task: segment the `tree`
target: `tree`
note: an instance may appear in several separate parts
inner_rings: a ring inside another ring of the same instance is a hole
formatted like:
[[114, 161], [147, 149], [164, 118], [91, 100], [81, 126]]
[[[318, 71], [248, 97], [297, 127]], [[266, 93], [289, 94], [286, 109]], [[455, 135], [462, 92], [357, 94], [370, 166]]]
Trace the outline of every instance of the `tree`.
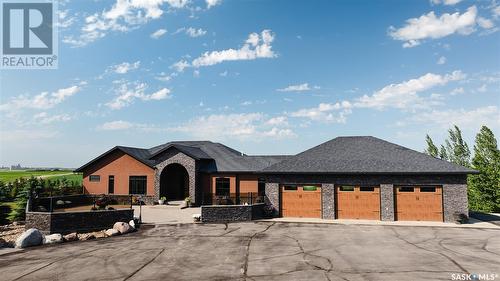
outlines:
[[426, 137], [427, 149], [425, 150], [425, 154], [426, 153], [429, 155], [437, 158], [439, 153], [438, 149], [429, 135], [427, 133]]
[[461, 131], [455, 124], [454, 127], [448, 130], [449, 134], [449, 139], [446, 140], [446, 153], [449, 161], [456, 164], [467, 167], [471, 166], [470, 165], [470, 152], [469, 148], [467, 144], [463, 139]]
[[449, 160], [446, 149], [444, 146], [445, 145], [441, 145], [439, 152], [439, 158], [443, 160], [447, 161]]
[[474, 148], [474, 156], [472, 160], [472, 167], [480, 172], [479, 174], [470, 176], [469, 179], [471, 206], [474, 209], [487, 212], [500, 212], [500, 151], [499, 151], [496, 139], [492, 131], [487, 126], [482, 126], [479, 133], [476, 136]]

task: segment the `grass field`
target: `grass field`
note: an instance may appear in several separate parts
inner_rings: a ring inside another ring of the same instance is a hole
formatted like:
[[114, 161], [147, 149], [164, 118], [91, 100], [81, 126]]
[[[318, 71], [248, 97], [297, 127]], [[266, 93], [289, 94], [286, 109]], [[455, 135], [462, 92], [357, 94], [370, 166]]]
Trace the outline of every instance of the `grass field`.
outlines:
[[82, 175], [80, 174], [74, 173], [70, 170], [50, 171], [40, 171], [24, 170], [14, 171], [0, 170], [0, 181], [5, 182], [3, 183], [10, 182], [22, 177], [25, 178], [29, 178], [32, 176], [41, 177], [52, 180], [61, 179], [65, 178], [70, 181], [75, 181], [81, 184], [82, 180]]

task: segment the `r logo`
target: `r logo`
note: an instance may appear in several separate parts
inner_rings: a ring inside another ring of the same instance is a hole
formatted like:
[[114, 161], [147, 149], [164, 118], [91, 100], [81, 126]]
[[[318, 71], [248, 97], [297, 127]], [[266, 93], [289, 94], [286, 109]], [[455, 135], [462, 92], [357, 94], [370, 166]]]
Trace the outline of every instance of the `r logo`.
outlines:
[[3, 51], [3, 55], [49, 55], [53, 53], [53, 3], [3, 3], [2, 11], [3, 27], [2, 33]]

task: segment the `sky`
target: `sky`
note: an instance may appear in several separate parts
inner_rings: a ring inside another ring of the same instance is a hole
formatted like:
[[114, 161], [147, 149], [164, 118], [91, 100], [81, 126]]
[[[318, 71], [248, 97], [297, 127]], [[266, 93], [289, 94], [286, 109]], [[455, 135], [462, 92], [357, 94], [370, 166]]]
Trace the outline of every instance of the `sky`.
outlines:
[[472, 151], [474, 137], [484, 124], [500, 137], [500, 1], [436, 0], [424, 1], [369, 1], [163, 0], [59, 1], [58, 9], [59, 67], [53, 70], [0, 70], [0, 165], [20, 164], [24, 166], [78, 167], [100, 154], [117, 145], [147, 148], [173, 140], [209, 140], [223, 143], [247, 154], [295, 154], [338, 136], [371, 135], [420, 151], [425, 150], [425, 135], [429, 134], [438, 145], [447, 137], [447, 131], [454, 123], [460, 127]]

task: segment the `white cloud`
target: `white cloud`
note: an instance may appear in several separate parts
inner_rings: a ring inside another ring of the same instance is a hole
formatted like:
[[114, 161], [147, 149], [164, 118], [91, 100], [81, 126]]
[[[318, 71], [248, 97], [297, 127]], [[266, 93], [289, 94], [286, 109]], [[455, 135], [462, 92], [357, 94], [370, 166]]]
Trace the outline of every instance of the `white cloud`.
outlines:
[[228, 73], [227, 69], [226, 71], [219, 73], [219, 75], [223, 77], [227, 77]]
[[218, 51], [206, 52], [192, 61], [191, 66], [196, 67], [210, 66], [227, 61], [250, 60], [254, 60], [260, 58], [275, 58], [277, 55], [273, 52], [271, 43], [273, 42], [275, 36], [271, 30], [263, 30], [260, 34], [254, 33], [250, 34], [242, 47], [238, 49], [229, 49]]
[[33, 117], [34, 120], [39, 123], [44, 124], [48, 124], [56, 122], [66, 122], [71, 120], [72, 119], [69, 115], [65, 114], [55, 115], [50, 115], [46, 112], [40, 112], [42, 113], [35, 114]]
[[425, 91], [437, 86], [442, 86], [451, 81], [463, 80], [466, 76], [460, 71], [455, 71], [450, 74], [442, 75], [428, 73], [418, 78], [409, 80], [398, 84], [391, 84], [374, 93], [372, 96], [365, 95], [357, 99], [354, 106], [358, 107], [382, 109], [388, 107], [398, 108], [403, 109], [411, 107], [418, 107], [427, 106], [426, 102], [417, 94], [420, 92]]
[[186, 29], [186, 34], [191, 37], [196, 38], [194, 37], [199, 37], [204, 35], [208, 32], [206, 30], [200, 29], [202, 28], [197, 29], [190, 27]]
[[487, 91], [487, 86], [488, 85], [484, 84], [482, 86], [477, 89], [477, 91], [482, 93]]
[[277, 89], [277, 91], [284, 92], [298, 92], [309, 91], [313, 89], [320, 89], [320, 87], [318, 86], [314, 86], [311, 88], [308, 83], [304, 83], [302, 84], [294, 85], [290, 85], [286, 87], [285, 88]]
[[163, 88], [158, 91], [151, 94], [146, 94], [145, 92], [148, 87], [148, 85], [144, 83], [139, 83], [125, 83], [119, 86], [119, 87], [116, 91], [118, 95], [111, 101], [105, 104], [105, 105], [114, 110], [120, 109], [124, 107], [128, 106], [133, 103], [135, 99], [139, 99], [145, 101], [157, 100], [161, 100], [166, 99], [170, 97], [170, 90], [166, 88]]
[[159, 38], [167, 33], [167, 30], [165, 29], [159, 29], [157, 30], [150, 35], [150, 37], [154, 39], [158, 39]]
[[475, 6], [471, 6], [462, 15], [458, 12], [451, 14], [446, 13], [437, 18], [433, 11], [432, 11], [417, 18], [408, 19], [405, 26], [397, 29], [391, 26], [389, 29], [389, 35], [395, 40], [406, 41], [402, 46], [406, 48], [416, 46], [420, 44], [422, 40], [429, 38], [435, 39], [444, 37], [456, 33], [463, 35], [467, 35], [473, 32], [476, 21], [477, 9]]
[[0, 111], [15, 111], [19, 109], [27, 108], [36, 109], [43, 109], [43, 110], [51, 108], [67, 99], [75, 94], [81, 90], [81, 86], [72, 86], [67, 88], [63, 88], [51, 93], [47, 92], [43, 92], [39, 94], [34, 96], [20, 95], [11, 99], [9, 102], [0, 105]]
[[446, 57], [442, 56], [438, 59], [437, 63], [438, 65], [442, 65], [446, 63]]
[[130, 71], [139, 68], [140, 64], [140, 61], [138, 61], [133, 63], [123, 62], [123, 63], [111, 66], [110, 69], [114, 72], [118, 74], [125, 74]]
[[489, 29], [494, 27], [494, 24], [492, 20], [481, 17], [478, 17], [477, 22], [479, 26], [485, 29]]
[[465, 92], [463, 87], [461, 87], [453, 89], [450, 93], [451, 96], [460, 95], [458, 94], [463, 94]]
[[291, 129], [285, 128], [267, 123], [268, 120], [264, 114], [260, 113], [242, 113], [240, 114], [215, 114], [207, 116], [203, 116], [195, 118], [180, 126], [170, 129], [172, 131], [182, 132], [198, 138], [218, 140], [233, 139], [257, 141], [267, 138], [283, 138], [294, 137], [295, 135]]
[[155, 80], [156, 79], [160, 81], [165, 82], [171, 81], [170, 80], [177, 75], [175, 72], [171, 74], [168, 74], [164, 72], [162, 72], [155, 76]]
[[352, 112], [352, 104], [348, 101], [342, 101], [334, 104], [328, 103], [319, 103], [318, 107], [302, 109], [299, 110], [290, 114], [293, 117], [298, 117], [307, 118], [311, 120], [317, 121], [339, 123], [346, 123], [346, 116]]
[[105, 36], [109, 31], [120, 32], [126, 32], [150, 21], [151, 20], [160, 18], [164, 12], [162, 6], [166, 4], [173, 8], [184, 8], [189, 2], [189, 0], [117, 0], [109, 10], [104, 10], [100, 13], [95, 13], [85, 18], [85, 22], [80, 31], [80, 35], [76, 37], [72, 36], [66, 36], [62, 42], [70, 44], [76, 47], [81, 47], [93, 42]]
[[462, 1], [463, 0], [430, 0], [431, 4], [437, 5], [439, 4], [450, 5], [454, 5]]
[[130, 122], [121, 120], [117, 120], [119, 121], [115, 121], [107, 122], [103, 124], [98, 127], [99, 130], [126, 130], [131, 128], [134, 127], [134, 124]]
[[444, 129], [444, 128], [448, 128], [453, 125], [457, 125], [462, 128], [478, 129], [482, 125], [488, 126], [491, 128], [500, 128], [500, 112], [497, 106], [484, 106], [486, 107], [481, 107], [470, 110], [461, 109], [455, 110], [456, 109], [444, 110], [434, 110], [427, 112], [420, 112], [412, 117], [410, 121], [421, 124], [437, 124]]
[[207, 8], [208, 9], [212, 8], [213, 7], [221, 4], [222, 2], [222, 0], [206, 0]]
[[183, 72], [185, 68], [189, 67], [191, 65], [185, 60], [181, 60], [171, 65], [170, 69], [171, 68], [172, 68], [179, 72]]
[[288, 121], [287, 117], [283, 116], [279, 116], [277, 117], [273, 117], [266, 121], [267, 124], [274, 126], [279, 126], [288, 125]]

